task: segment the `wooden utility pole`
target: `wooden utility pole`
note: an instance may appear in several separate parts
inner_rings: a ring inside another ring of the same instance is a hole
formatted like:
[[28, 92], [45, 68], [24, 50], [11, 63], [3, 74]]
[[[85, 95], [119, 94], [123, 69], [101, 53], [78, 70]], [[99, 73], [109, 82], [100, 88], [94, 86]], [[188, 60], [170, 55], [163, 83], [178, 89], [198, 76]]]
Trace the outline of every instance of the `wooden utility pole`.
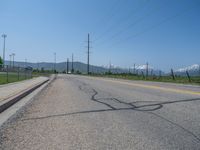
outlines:
[[89, 61], [90, 53], [90, 35], [88, 33], [88, 49], [87, 56], [88, 54], [87, 58], [88, 56], [87, 61], [87, 72], [89, 75], [90, 71]]
[[74, 73], [74, 67], [73, 63], [74, 59], [73, 52], [72, 54], [72, 68], [71, 73]]
[[174, 81], [175, 79], [175, 77], [173, 69], [171, 69], [171, 74]]
[[199, 66], [199, 77], [200, 75], [200, 64]]
[[146, 79], [148, 76], [148, 61], [146, 64]]
[[69, 72], [69, 59], [67, 57], [67, 75]]

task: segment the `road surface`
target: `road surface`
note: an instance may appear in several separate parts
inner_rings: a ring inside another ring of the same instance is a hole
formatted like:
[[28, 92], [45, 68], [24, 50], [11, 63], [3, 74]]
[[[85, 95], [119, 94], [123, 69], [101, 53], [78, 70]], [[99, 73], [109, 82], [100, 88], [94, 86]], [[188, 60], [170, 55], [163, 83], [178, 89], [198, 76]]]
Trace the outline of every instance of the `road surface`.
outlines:
[[83, 149], [87, 150], [92, 149], [110, 149], [129, 150], [133, 149], [144, 150], [170, 149], [191, 150], [200, 150], [200, 86], [188, 86], [174, 84], [136, 81], [131, 81], [114, 79], [89, 77], [70, 75], [58, 75], [57, 79], [52, 83], [39, 95], [35, 99], [26, 109], [0, 129], [0, 149], [14, 150], [49, 149], [68, 149], [72, 150]]

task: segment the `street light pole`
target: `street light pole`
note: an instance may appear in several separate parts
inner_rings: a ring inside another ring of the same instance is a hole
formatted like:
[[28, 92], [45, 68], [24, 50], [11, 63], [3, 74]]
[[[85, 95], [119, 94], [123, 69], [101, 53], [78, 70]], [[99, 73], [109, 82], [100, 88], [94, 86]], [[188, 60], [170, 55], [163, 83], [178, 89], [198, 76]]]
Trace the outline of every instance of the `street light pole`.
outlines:
[[3, 51], [3, 65], [5, 65], [5, 40], [7, 36], [8, 35], [4, 34], [2, 36], [4, 40]]
[[56, 53], [54, 53], [54, 72], [56, 72]]
[[13, 69], [14, 67], [14, 61], [15, 53], [12, 53], [13, 59]]
[[12, 54], [9, 55], [10, 59], [10, 67], [11, 69], [12, 59]]

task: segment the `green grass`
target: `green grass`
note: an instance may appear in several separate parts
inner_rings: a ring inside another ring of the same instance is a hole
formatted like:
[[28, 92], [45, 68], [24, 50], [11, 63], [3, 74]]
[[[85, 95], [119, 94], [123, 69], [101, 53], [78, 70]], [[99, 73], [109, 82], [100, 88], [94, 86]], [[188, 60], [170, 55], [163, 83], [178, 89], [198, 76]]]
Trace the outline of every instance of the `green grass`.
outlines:
[[7, 79], [7, 74], [3, 73], [5, 74], [0, 74], [0, 84], [5, 84], [15, 82], [24, 80], [29, 79], [31, 78], [27, 76], [29, 75], [25, 76], [24, 74], [20, 74], [18, 79], [18, 74], [16, 73], [10, 73], [9, 72], [8, 77]]
[[48, 77], [53, 74], [51, 73], [43, 73], [37, 72], [33, 72], [32, 75], [34, 77], [43, 76]]
[[187, 84], [193, 84], [200, 85], [200, 76], [192, 77], [191, 78], [191, 82], [189, 81], [187, 77], [180, 76], [176, 76], [174, 81], [173, 78], [170, 76], [161, 76], [163, 77], [149, 76], [148, 78], [144, 77], [141, 75], [125, 74], [112, 74], [108, 75], [110, 74], [104, 75], [96, 74], [94, 75], [94, 74], [90, 76], [106, 77], [111, 78], [115, 78], [131, 80], [142, 80], [147, 81], [164, 82], [178, 83]]
[[[15, 82], [24, 80], [29, 79], [31, 78], [30, 74], [25, 75], [24, 72], [20, 72], [18, 77], [18, 73], [16, 72], [9, 72], [8, 75], [8, 79], [7, 76], [6, 72], [0, 72], [0, 85], [3, 84], [5, 84]], [[35, 77], [44, 76], [48, 77], [53, 73], [49, 72], [43, 72], [45, 73], [37, 72], [33, 72], [32, 75], [32, 77]]]

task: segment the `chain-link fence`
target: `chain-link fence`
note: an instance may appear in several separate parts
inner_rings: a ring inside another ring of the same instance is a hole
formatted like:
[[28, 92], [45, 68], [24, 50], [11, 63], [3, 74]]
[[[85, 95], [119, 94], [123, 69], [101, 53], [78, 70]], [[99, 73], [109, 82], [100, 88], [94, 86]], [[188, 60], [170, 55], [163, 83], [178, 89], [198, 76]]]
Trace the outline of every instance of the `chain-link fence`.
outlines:
[[0, 65], [0, 84], [3, 84], [12, 82], [19, 81], [32, 78], [32, 68], [30, 67], [20, 67], [8, 65]]

